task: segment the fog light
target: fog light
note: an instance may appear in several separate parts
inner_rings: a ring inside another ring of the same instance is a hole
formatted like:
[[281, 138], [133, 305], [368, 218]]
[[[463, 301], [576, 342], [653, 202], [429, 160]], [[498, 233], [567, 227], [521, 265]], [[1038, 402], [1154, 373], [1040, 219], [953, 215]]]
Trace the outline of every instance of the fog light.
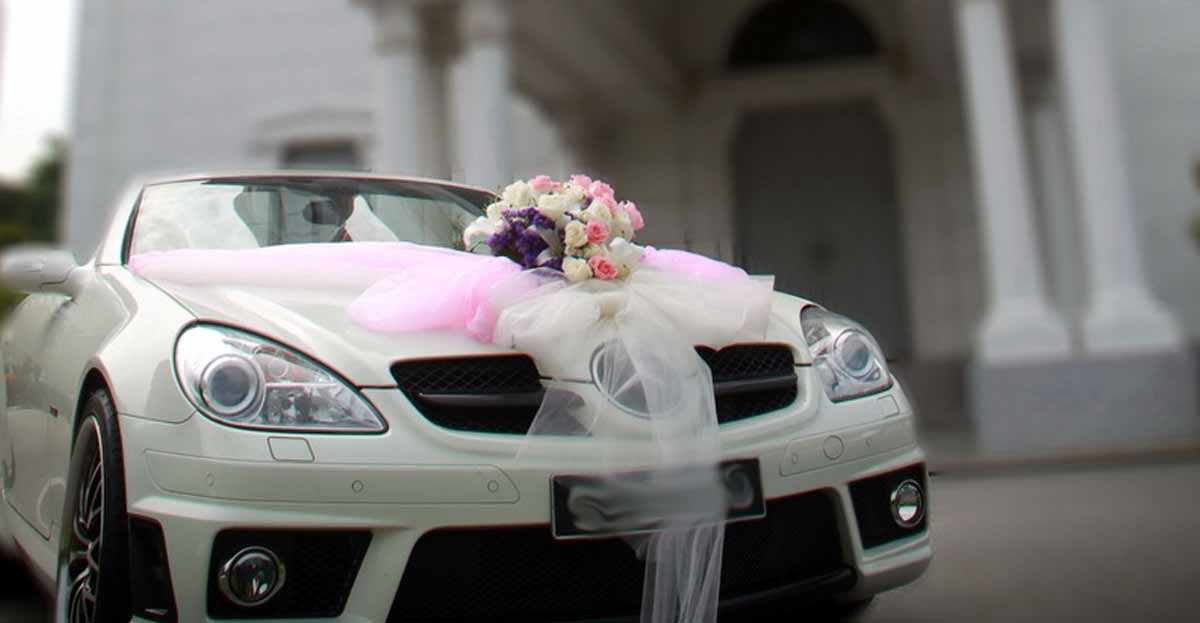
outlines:
[[218, 574], [218, 586], [223, 595], [232, 602], [240, 606], [250, 607], [261, 605], [271, 599], [283, 586], [285, 579], [285, 568], [276, 555], [268, 549], [260, 547], [249, 547], [238, 552], [223, 565]]
[[899, 484], [890, 494], [890, 506], [892, 515], [896, 524], [904, 528], [912, 528], [919, 524], [923, 518], [925, 511], [925, 504], [921, 486], [914, 480], [908, 479]]

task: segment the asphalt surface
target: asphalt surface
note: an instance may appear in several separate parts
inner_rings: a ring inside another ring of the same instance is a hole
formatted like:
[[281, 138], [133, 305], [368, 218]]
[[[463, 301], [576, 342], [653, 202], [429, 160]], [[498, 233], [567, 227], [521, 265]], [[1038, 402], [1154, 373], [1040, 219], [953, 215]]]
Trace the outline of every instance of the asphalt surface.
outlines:
[[1194, 622], [1200, 619], [1200, 461], [1103, 468], [1040, 469], [1024, 473], [965, 477], [934, 477], [931, 521], [936, 555], [926, 574], [913, 585], [878, 596], [869, 608], [851, 621], [895, 622], [1033, 621]]
[[[926, 575], [913, 585], [877, 597], [866, 609], [845, 618], [821, 610], [780, 612], [769, 618], [781, 621], [820, 621], [840, 618], [856, 622], [1076, 621], [1198, 621], [1200, 605], [1200, 461], [1102, 467], [1039, 468], [1025, 471], [1000, 470], [992, 474], [938, 475], [933, 478], [932, 527], [936, 554]], [[19, 567], [9, 565], [0, 570], [0, 623], [20, 623], [44, 620], [43, 607]]]

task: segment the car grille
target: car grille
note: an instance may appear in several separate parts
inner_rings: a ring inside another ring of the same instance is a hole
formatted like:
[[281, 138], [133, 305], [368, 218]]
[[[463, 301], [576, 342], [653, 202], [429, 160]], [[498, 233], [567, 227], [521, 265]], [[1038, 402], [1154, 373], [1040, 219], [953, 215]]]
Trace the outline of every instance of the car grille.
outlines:
[[721, 424], [747, 419], [784, 408], [792, 404], [798, 396], [798, 380], [795, 372], [793, 355], [789, 346], [782, 344], [738, 344], [717, 351], [706, 347], [697, 347], [697, 352], [710, 367], [714, 386], [717, 418]]
[[540, 375], [532, 358], [525, 354], [407, 361], [394, 364], [391, 371], [400, 389], [428, 420], [441, 427], [464, 431], [511, 434], [523, 434], [527, 432], [537, 412], [543, 391]]
[[[444, 428], [463, 431], [506, 434], [525, 434], [537, 413], [544, 390], [536, 364], [528, 355], [497, 355], [403, 361], [393, 365], [391, 370], [399, 388], [429, 421]], [[718, 421], [722, 424], [747, 419], [787, 407], [797, 399], [798, 387], [791, 348], [783, 344], [740, 344], [718, 350], [697, 346], [697, 352], [712, 370]]]
[[[512, 620], [541, 621], [632, 616], [640, 610], [645, 565], [621, 538], [555, 540], [548, 525], [486, 529], [441, 529], [424, 534], [416, 543], [393, 603], [387, 622]], [[729, 524], [726, 528], [720, 594], [723, 600], [766, 591], [832, 573], [844, 567], [840, 538], [832, 497], [822, 491], [769, 501], [765, 518]]]

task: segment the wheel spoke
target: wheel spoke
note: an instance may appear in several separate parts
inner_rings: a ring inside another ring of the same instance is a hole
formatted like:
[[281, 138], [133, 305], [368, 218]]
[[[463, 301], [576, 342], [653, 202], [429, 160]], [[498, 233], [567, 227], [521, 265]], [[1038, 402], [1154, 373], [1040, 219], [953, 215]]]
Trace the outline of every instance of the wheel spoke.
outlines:
[[98, 482], [102, 477], [102, 460], [97, 456], [93, 467], [88, 477], [84, 491], [84, 496], [83, 505], [81, 509], [85, 511], [93, 507], [94, 503], [94, 498], [97, 488], [103, 486]]
[[80, 574], [72, 583], [70, 602], [70, 621], [80, 621], [81, 617], [80, 612], [83, 606], [83, 600], [82, 596], [84, 588], [84, 574]]
[[89, 559], [86, 550], [76, 549], [78, 548], [72, 548], [69, 554], [68, 566], [74, 566], [80, 562], [85, 562]]
[[94, 526], [96, 520], [99, 518], [103, 511], [103, 507], [102, 505], [98, 507], [91, 510], [88, 515], [86, 519], [86, 525], [90, 532]]
[[90, 568], [98, 575], [100, 568], [100, 558], [101, 554], [100, 547], [100, 541], [96, 541], [87, 549], [87, 561]]
[[92, 542], [93, 538], [88, 532], [88, 528], [83, 522], [81, 517], [76, 517], [74, 521], [72, 522], [74, 535], [77, 540], [86, 546]]
[[102, 542], [104, 525], [104, 480], [103, 459], [100, 454], [99, 439], [91, 438], [92, 445], [86, 449], [89, 461], [75, 475], [80, 477], [76, 491], [75, 514], [71, 519], [72, 542], [68, 551], [67, 569], [70, 578], [67, 617], [69, 623], [91, 623], [95, 618], [95, 611], [98, 595], [97, 591], [101, 569]]

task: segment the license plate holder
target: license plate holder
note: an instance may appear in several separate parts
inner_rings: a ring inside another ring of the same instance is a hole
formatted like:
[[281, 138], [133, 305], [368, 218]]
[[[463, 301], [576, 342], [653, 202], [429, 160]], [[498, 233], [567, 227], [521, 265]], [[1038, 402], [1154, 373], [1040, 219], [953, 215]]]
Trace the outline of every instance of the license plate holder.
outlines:
[[[551, 478], [552, 528], [555, 539], [597, 538], [649, 533], [657, 530], [666, 515], [653, 512], [613, 512], [619, 517], [604, 525], [599, 525], [594, 515], [606, 515], [605, 503], [614, 506], [613, 496], [629, 490], [637, 491], [639, 483], [647, 482], [654, 471], [642, 470], [604, 476], [574, 475], [556, 475]], [[762, 518], [766, 513], [759, 459], [741, 459], [723, 462], [716, 467], [726, 493], [726, 522]], [[572, 511], [572, 493], [577, 496], [586, 495], [591, 510], [601, 509], [584, 519]], [[686, 496], [686, 489], [672, 494]], [[605, 499], [606, 491], [614, 494]], [[614, 493], [615, 488], [623, 491]]]

